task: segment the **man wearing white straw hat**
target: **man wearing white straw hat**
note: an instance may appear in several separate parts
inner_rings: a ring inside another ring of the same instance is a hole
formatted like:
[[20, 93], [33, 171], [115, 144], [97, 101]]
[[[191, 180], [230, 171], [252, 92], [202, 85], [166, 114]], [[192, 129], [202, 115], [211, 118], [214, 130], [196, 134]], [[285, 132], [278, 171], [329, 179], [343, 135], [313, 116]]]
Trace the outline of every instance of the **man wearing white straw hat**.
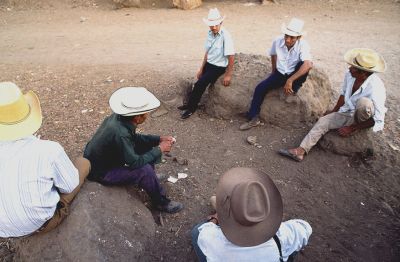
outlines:
[[134, 184], [145, 190], [150, 197], [153, 207], [161, 211], [169, 213], [175, 213], [180, 211], [184, 207], [181, 203], [168, 199], [164, 188], [160, 185], [160, 181], [155, 172], [154, 165], [160, 162], [162, 153], [169, 152], [175, 140], [172, 136], [165, 136], [145, 135], [136, 132], [137, 126], [145, 122], [149, 113], [155, 110], [160, 106], [160, 102], [153, 94], [143, 87], [124, 87], [115, 91], [109, 99], [109, 103], [111, 108], [114, 113], [110, 116], [106, 118], [86, 146], [84, 152], [84, 156], [90, 160], [92, 164], [92, 169], [87, 179], [96, 181], [106, 185], [125, 185]]
[[376, 73], [384, 72], [386, 67], [384, 59], [376, 52], [370, 49], [362, 48], [356, 48], [347, 51], [344, 57], [345, 62], [350, 65], [349, 70], [345, 75], [341, 94], [335, 106], [331, 111], [327, 111], [318, 121], [302, 141], [299, 147], [291, 149], [281, 149], [279, 153], [296, 161], [302, 161], [304, 157], [319, 140], [324, 134], [333, 129], [338, 129], [338, 133], [344, 137], [349, 136], [358, 130], [370, 128], [375, 132], [382, 130], [384, 126], [384, 119], [387, 108], [385, 107], [386, 91], [382, 81]]
[[200, 261], [252, 261], [275, 262], [292, 261], [293, 257], [308, 243], [309, 238], [312, 233], [312, 229], [309, 223], [300, 219], [293, 219], [282, 223], [283, 209], [282, 198], [276, 186], [267, 174], [251, 168], [234, 168], [227, 171], [218, 182], [216, 200], [216, 213], [209, 217], [208, 221], [194, 227], [192, 231], [192, 244]]
[[269, 53], [271, 57], [272, 72], [268, 77], [257, 85], [255, 89], [249, 110], [246, 114], [247, 122], [246, 122], [240, 126], [240, 130], [248, 130], [261, 124], [258, 116], [264, 99], [268, 91], [278, 88], [283, 86], [284, 92], [287, 95], [296, 94], [306, 80], [308, 73], [312, 67], [310, 48], [307, 42], [302, 37], [305, 33], [303, 30], [304, 22], [294, 17], [287, 26], [283, 24], [281, 29], [283, 34], [273, 41], [272, 46]]
[[69, 159], [61, 145], [56, 142], [39, 139], [33, 135], [42, 125], [42, 114], [39, 100], [35, 93], [30, 91], [25, 94], [13, 83], [3, 81], [0, 85], [0, 221], [0, 237], [16, 237], [28, 235], [39, 232], [48, 232], [60, 224], [68, 216], [70, 204], [78, 192], [89, 172], [90, 162], [82, 157], [77, 159], [74, 165]]
[[207, 18], [203, 18], [204, 23], [209, 26], [210, 29], [208, 33], [205, 45], [205, 53], [201, 67], [197, 74], [198, 81], [194, 84], [194, 87], [190, 95], [188, 103], [177, 108], [184, 111], [181, 116], [181, 120], [188, 118], [196, 111], [201, 98], [207, 87], [211, 84], [215, 83], [220, 76], [224, 75], [222, 82], [224, 86], [229, 86], [233, 72], [234, 58], [234, 48], [232, 38], [230, 34], [222, 25], [225, 16], [222, 16], [217, 8], [209, 9], [209, 13]]

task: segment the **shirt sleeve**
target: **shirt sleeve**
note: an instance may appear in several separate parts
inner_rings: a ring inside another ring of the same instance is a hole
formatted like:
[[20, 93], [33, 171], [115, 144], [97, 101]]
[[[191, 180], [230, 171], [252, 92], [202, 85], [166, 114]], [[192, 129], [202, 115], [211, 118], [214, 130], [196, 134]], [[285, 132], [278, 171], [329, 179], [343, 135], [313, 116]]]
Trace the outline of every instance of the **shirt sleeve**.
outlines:
[[303, 61], [309, 60], [310, 62], [312, 59], [311, 53], [310, 51], [310, 47], [308, 43], [304, 40], [298, 40], [301, 41], [300, 52], [300, 60]]
[[340, 95], [344, 96], [345, 98], [347, 86], [349, 81], [349, 77], [351, 77], [349, 70], [345, 75], [342, 86]]
[[229, 32], [228, 31], [224, 31], [224, 56], [234, 55], [235, 51], [234, 50], [234, 46], [232, 38]]
[[276, 51], [278, 39], [277, 39], [273, 41], [271, 48], [269, 52], [269, 54], [270, 56], [275, 55], [277, 55], [277, 49]]
[[309, 237], [312, 233], [312, 229], [309, 223], [303, 220], [298, 219], [294, 219], [282, 223], [276, 235], [277, 235], [281, 243], [283, 260], [286, 261], [293, 252], [301, 250], [305, 246], [307, 245]]
[[205, 51], [208, 52], [211, 46], [211, 42], [210, 39], [209, 34], [208, 32], [205, 43], [204, 44]]
[[60, 144], [57, 143], [57, 151], [54, 157], [53, 163], [54, 175], [53, 179], [55, 187], [57, 187], [60, 193], [70, 193], [78, 186], [79, 182], [79, 174], [77, 169], [71, 161]]
[[373, 131], [375, 132], [380, 131], [383, 129], [384, 125], [384, 119], [387, 108], [385, 107], [386, 95], [386, 91], [382, 82], [376, 86], [374, 86], [373, 95], [372, 93], [371, 99], [374, 105], [374, 113], [373, 118], [375, 123], [373, 127]]
[[133, 169], [139, 168], [147, 164], [153, 164], [157, 162], [161, 157], [161, 151], [159, 147], [154, 147], [150, 150], [143, 154], [137, 154], [135, 150], [135, 145], [130, 137], [126, 137], [122, 136], [124, 137], [120, 137], [120, 148], [121, 152], [124, 157], [124, 161], [126, 165]]
[[145, 144], [151, 144], [149, 145], [155, 146], [159, 145], [160, 141], [160, 136], [154, 135], [148, 135], [140, 134], [136, 133], [136, 138], [138, 143], [139, 142]]

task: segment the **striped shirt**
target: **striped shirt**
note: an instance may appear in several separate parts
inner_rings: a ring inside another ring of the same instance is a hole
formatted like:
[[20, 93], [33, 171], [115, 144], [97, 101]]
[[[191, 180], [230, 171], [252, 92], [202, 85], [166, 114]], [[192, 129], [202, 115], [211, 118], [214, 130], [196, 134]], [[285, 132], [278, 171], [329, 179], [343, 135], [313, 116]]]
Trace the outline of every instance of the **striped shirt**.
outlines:
[[73, 191], [79, 183], [79, 176], [77, 170], [66, 154], [61, 145], [55, 142], [45, 140], [41, 140], [33, 136], [30, 136], [19, 140], [0, 142], [0, 237], [16, 237], [30, 234], [38, 229], [48, 220], [53, 216], [60, 198], [58, 191], [61, 193], [69, 193]]

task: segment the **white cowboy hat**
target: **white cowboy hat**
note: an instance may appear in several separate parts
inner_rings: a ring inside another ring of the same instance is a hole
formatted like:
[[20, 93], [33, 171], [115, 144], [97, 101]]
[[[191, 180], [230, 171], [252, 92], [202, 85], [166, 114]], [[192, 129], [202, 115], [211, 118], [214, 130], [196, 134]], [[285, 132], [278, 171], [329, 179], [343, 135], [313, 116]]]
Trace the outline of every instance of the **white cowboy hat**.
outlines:
[[111, 108], [114, 113], [125, 116], [131, 116], [143, 114], [150, 112], [156, 109], [160, 106], [160, 101], [150, 92], [146, 88], [142, 87], [122, 87], [114, 92], [109, 99], [109, 103]]
[[220, 179], [218, 183], [216, 197], [216, 209], [222, 232], [229, 241], [236, 245], [246, 247], [258, 245], [267, 241], [275, 235], [281, 223], [283, 214], [283, 205], [280, 193], [276, 186], [268, 175], [260, 171], [250, 168], [243, 168], [239, 167], [228, 170]]
[[349, 64], [361, 70], [369, 72], [384, 72], [386, 69], [386, 64], [384, 58], [377, 53], [373, 50], [365, 48], [354, 48], [346, 52], [344, 56], [344, 60]]
[[39, 100], [36, 94], [32, 90], [23, 95], [19, 87], [13, 83], [9, 82], [0, 82], [0, 141], [10, 141], [23, 138], [33, 134], [39, 129], [42, 123], [42, 114]]
[[290, 22], [286, 27], [286, 24], [284, 22], [281, 27], [282, 33], [286, 34], [287, 35], [297, 37], [297, 36], [301, 36], [305, 34], [305, 32], [303, 32], [304, 21], [297, 18], [292, 18]]
[[220, 24], [225, 18], [225, 16], [222, 17], [218, 9], [217, 8], [213, 8], [209, 10], [208, 16], [207, 18], [203, 18], [204, 23], [208, 25], [209, 26], [214, 26]]

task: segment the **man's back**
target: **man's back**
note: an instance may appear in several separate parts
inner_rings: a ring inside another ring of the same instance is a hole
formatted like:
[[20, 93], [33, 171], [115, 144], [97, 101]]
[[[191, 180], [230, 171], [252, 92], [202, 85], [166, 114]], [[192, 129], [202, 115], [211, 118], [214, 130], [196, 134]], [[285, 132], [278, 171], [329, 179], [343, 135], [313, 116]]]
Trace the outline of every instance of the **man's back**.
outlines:
[[55, 142], [38, 139], [32, 135], [23, 139], [12, 141], [0, 142], [0, 237], [19, 236], [30, 234], [41, 227], [45, 222], [53, 216], [58, 202], [60, 198], [57, 189], [62, 193], [70, 193], [79, 184], [79, 179], [77, 170], [69, 159], [61, 146]]

